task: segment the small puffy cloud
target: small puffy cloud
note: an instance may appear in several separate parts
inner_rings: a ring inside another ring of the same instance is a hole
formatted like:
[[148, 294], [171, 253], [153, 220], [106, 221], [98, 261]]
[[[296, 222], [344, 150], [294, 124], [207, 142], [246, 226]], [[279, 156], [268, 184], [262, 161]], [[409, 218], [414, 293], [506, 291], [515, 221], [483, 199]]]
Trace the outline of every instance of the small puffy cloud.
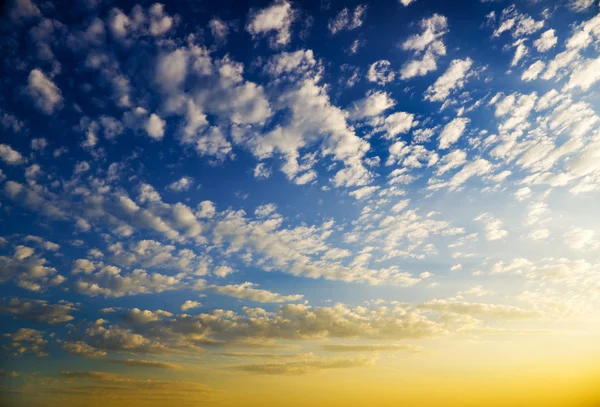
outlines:
[[156, 114], [152, 113], [149, 117], [144, 127], [148, 135], [155, 140], [159, 140], [163, 138], [164, 133], [164, 129], [166, 122], [162, 119]]
[[37, 151], [43, 151], [48, 145], [48, 141], [44, 138], [35, 138], [31, 140], [30, 147], [31, 145], [32, 150]]
[[438, 163], [438, 168], [436, 172], [437, 175], [441, 175], [451, 170], [459, 167], [465, 164], [467, 160], [467, 153], [461, 150], [454, 150], [442, 157]]
[[214, 271], [213, 272], [214, 275], [221, 278], [224, 278], [231, 274], [232, 274], [236, 271], [234, 269], [230, 267], [225, 265], [221, 265], [221, 266], [216, 267]]
[[168, 91], [178, 87], [183, 83], [186, 77], [188, 66], [188, 54], [185, 49], [177, 49], [169, 53], [159, 56], [156, 66], [155, 80], [160, 87]]
[[27, 300], [16, 298], [12, 298], [9, 300], [2, 300], [0, 303], [0, 313], [7, 314], [19, 319], [24, 319], [42, 323], [53, 324], [69, 322], [75, 318], [70, 314], [74, 311], [77, 311], [75, 304], [61, 300], [58, 304], [51, 304], [43, 300]]
[[548, 229], [544, 228], [539, 228], [541, 229], [536, 229], [532, 231], [527, 236], [533, 240], [543, 240], [549, 237], [550, 236], [550, 232]]
[[0, 159], [9, 165], [19, 165], [25, 163], [25, 159], [19, 152], [15, 150], [10, 146], [6, 144], [0, 144]]
[[577, 12], [584, 12], [595, 4], [597, 4], [597, 0], [570, 0], [569, 5], [569, 7], [573, 10]]
[[445, 73], [437, 79], [435, 83], [428, 88], [425, 93], [424, 99], [431, 101], [443, 101], [447, 99], [452, 91], [460, 89], [463, 87], [467, 78], [473, 62], [469, 57], [463, 60], [453, 60]]
[[[266, 290], [256, 288], [258, 285], [248, 282], [236, 285], [229, 285], [219, 286], [215, 285], [207, 286], [205, 287], [216, 293], [236, 298], [251, 300], [257, 302], [270, 303], [293, 302], [302, 300], [304, 296], [302, 295], [283, 295]], [[203, 286], [198, 287], [203, 289]]]
[[367, 5], [358, 5], [351, 14], [347, 7], [340, 11], [335, 18], [329, 20], [328, 24], [328, 28], [330, 32], [334, 35], [340, 31], [347, 30], [353, 30], [361, 26], [362, 26], [365, 16], [367, 8]]
[[564, 240], [568, 247], [575, 250], [581, 251], [585, 251], [597, 249], [600, 245], [600, 241], [597, 240], [595, 231], [588, 229], [578, 228], [574, 228], [567, 232], [564, 236]]
[[82, 341], [68, 342], [64, 341], [59, 342], [62, 347], [68, 354], [90, 358], [97, 358], [102, 357], [107, 355], [107, 352], [97, 349], [93, 347]]
[[81, 161], [83, 162], [78, 162], [75, 166], [74, 170], [74, 174], [77, 175], [84, 173], [90, 170], [90, 168], [91, 168], [89, 163], [85, 161]]
[[445, 16], [434, 14], [433, 16], [420, 20], [419, 25], [423, 31], [419, 34], [416, 34], [408, 38], [402, 45], [402, 49], [407, 50], [424, 51], [427, 47], [446, 33], [448, 25], [447, 19]]
[[125, 113], [123, 117], [123, 122], [128, 127], [137, 130], [143, 130], [148, 136], [154, 140], [159, 140], [163, 139], [166, 123], [161, 117], [154, 113], [149, 114], [147, 110], [141, 107], [138, 107]]
[[519, 189], [514, 193], [515, 197], [518, 201], [522, 201], [526, 200], [530, 198], [532, 194], [532, 189], [528, 187], [524, 187]]
[[175, 192], [182, 192], [187, 191], [191, 188], [194, 183], [194, 181], [191, 177], [185, 176], [183, 177], [177, 181], [175, 181], [167, 186], [167, 190], [168, 189]]
[[555, 34], [555, 29], [549, 29], [542, 34], [539, 39], [534, 42], [535, 49], [539, 52], [545, 52], [549, 50], [554, 47], [558, 43], [558, 39]]
[[393, 107], [396, 103], [394, 99], [392, 99], [389, 93], [382, 91], [378, 91], [374, 92], [368, 92], [364, 98], [353, 103], [353, 105], [349, 110], [350, 119], [359, 120], [380, 115], [387, 110]]
[[393, 139], [400, 134], [407, 133], [417, 123], [413, 114], [402, 112], [395, 112], [382, 120], [374, 121], [373, 124], [378, 124], [374, 129], [375, 132], [384, 132], [383, 138], [387, 139]]
[[349, 195], [354, 197], [355, 199], [360, 200], [364, 199], [370, 196], [374, 193], [380, 188], [376, 186], [366, 186], [350, 192]]
[[196, 212], [196, 216], [201, 219], [210, 218], [212, 218], [216, 213], [216, 209], [214, 203], [210, 201], [202, 201], [198, 206], [198, 211]]
[[394, 80], [396, 73], [390, 67], [391, 63], [387, 60], [381, 60], [375, 62], [371, 64], [367, 73], [367, 79], [371, 82], [376, 83], [380, 85], [384, 85]]
[[292, 9], [291, 3], [286, 0], [281, 0], [275, 2], [270, 6], [261, 10], [251, 12], [248, 17], [248, 21], [246, 27], [246, 31], [250, 33], [253, 37], [264, 36], [269, 36], [270, 46], [276, 48], [290, 44], [291, 38], [291, 26], [296, 17], [296, 11]]
[[439, 149], [446, 149], [456, 142], [461, 137], [470, 121], [469, 118], [457, 117], [445, 126], [439, 138]]
[[127, 40], [145, 35], [150, 35], [156, 37], [166, 34], [174, 26], [175, 18], [165, 13], [164, 5], [155, 2], [148, 10], [144, 10], [141, 6], [137, 5], [133, 7], [129, 15], [125, 14], [122, 10], [115, 8], [112, 9], [108, 20], [108, 25], [112, 35], [117, 39], [127, 44], [132, 44]]
[[260, 179], [266, 179], [270, 177], [271, 173], [271, 169], [264, 163], [258, 163], [254, 169], [253, 173], [255, 178]]
[[542, 61], [537, 61], [529, 66], [529, 68], [522, 74], [521, 79], [524, 81], [531, 81], [537, 79], [538, 77], [545, 68], [546, 64]]
[[200, 307], [201, 305], [201, 303], [197, 301], [187, 300], [186, 300], [180, 307], [183, 312], [185, 312], [191, 309]]
[[517, 47], [514, 55], [510, 65], [511, 67], [516, 66], [521, 59], [528, 54], [528, 48], [522, 43], [520, 43]]
[[219, 43], [223, 43], [226, 41], [231, 29], [229, 24], [219, 18], [214, 17], [210, 20], [208, 24], [211, 34], [215, 41]]
[[568, 82], [564, 87], [568, 90], [578, 88], [584, 91], [586, 91], [597, 82], [600, 81], [600, 58], [597, 59], [585, 60], [585, 62], [578, 66], [571, 74]]
[[27, 92], [39, 109], [48, 115], [59, 109], [62, 105], [63, 99], [61, 90], [40, 70], [36, 68], [30, 71], [28, 78]]
[[44, 332], [35, 329], [25, 328], [21, 328], [12, 333], [7, 333], [3, 335], [10, 343], [2, 347], [7, 354], [16, 357], [31, 353], [38, 357], [44, 357], [49, 355], [45, 350], [48, 342], [44, 337]]
[[481, 222], [484, 226], [487, 241], [493, 241], [502, 239], [508, 235], [508, 233], [506, 230], [502, 229], [503, 225], [502, 221], [494, 217], [488, 213], [483, 213], [473, 220]]
[[276, 213], [277, 207], [275, 204], [270, 203], [268, 204], [260, 205], [254, 212], [256, 216], [260, 218], [264, 218], [274, 214]]
[[415, 2], [417, 1], [415, 0], [399, 0], [400, 4], [401, 4], [406, 7]]
[[41, 13], [38, 7], [30, 0], [14, 0], [7, 2], [6, 6], [11, 20], [18, 23], [25, 20], [41, 16]]
[[64, 276], [57, 274], [56, 268], [47, 266], [47, 260], [36, 253], [32, 248], [25, 246], [17, 246], [12, 256], [0, 256], [0, 282], [12, 280], [20, 287], [27, 290], [37, 292], [45, 291], [47, 288], [62, 284], [65, 280]]
[[511, 5], [503, 10], [500, 19], [498, 27], [494, 31], [493, 36], [498, 37], [505, 32], [511, 32], [512, 38], [518, 38], [525, 37], [543, 28], [544, 24], [544, 20], [537, 21], [525, 14], [519, 13], [514, 5]]
[[448, 24], [446, 16], [435, 14], [429, 18], [422, 19], [419, 24], [422, 30], [421, 34], [416, 34], [408, 38], [402, 45], [402, 49], [407, 50], [411, 50], [415, 53], [413, 59], [406, 63], [402, 68], [400, 72], [401, 78], [405, 80], [418, 76], [422, 76], [437, 69], [436, 57], [446, 55], [446, 48], [441, 38], [447, 33]]

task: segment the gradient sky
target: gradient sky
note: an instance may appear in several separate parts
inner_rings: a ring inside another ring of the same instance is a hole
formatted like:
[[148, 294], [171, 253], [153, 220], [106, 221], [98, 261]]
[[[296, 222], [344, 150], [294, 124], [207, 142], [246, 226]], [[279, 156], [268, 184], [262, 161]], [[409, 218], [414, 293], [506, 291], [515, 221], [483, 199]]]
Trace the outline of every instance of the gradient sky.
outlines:
[[182, 0], [164, 3], [106, 0], [60, 1], [14, 0], [3, 3], [0, 27], [0, 403], [10, 406], [354, 406], [597, 406], [600, 401], [600, 300], [600, 93], [600, 19], [598, 0], [471, 0], [289, 1]]

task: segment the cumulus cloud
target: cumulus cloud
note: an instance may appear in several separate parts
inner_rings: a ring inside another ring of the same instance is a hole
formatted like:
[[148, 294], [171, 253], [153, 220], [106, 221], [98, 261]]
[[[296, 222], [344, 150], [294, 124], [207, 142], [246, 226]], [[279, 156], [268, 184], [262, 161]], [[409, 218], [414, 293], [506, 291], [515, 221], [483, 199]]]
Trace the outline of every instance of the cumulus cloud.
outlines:
[[187, 300], [181, 305], [180, 309], [185, 312], [191, 309], [200, 307], [201, 305], [201, 303], [197, 301]]
[[175, 181], [167, 186], [167, 190], [168, 189], [175, 192], [182, 192], [187, 191], [193, 186], [194, 182], [194, 180], [190, 177], [185, 176], [183, 177], [177, 181]]
[[34, 329], [26, 328], [21, 328], [12, 333], [7, 333], [2, 335], [7, 339], [9, 343], [3, 346], [3, 348], [7, 355], [10, 355], [14, 357], [18, 357], [23, 355], [32, 354], [38, 357], [43, 357], [48, 356], [46, 349], [48, 342], [44, 337], [45, 332]]
[[535, 63], [531, 64], [527, 70], [522, 74], [521, 79], [524, 81], [531, 81], [537, 79], [538, 77], [545, 68], [546, 64], [542, 61], [536, 61]]
[[302, 300], [304, 296], [302, 295], [282, 295], [265, 290], [256, 288], [258, 285], [248, 282], [236, 285], [226, 285], [222, 286], [212, 285], [206, 286], [201, 285], [197, 287], [200, 289], [208, 289], [219, 294], [242, 299], [248, 299], [257, 302], [270, 303], [293, 302]]
[[282, 0], [274, 3], [270, 6], [261, 10], [255, 10], [249, 14], [246, 29], [253, 37], [264, 36], [268, 37], [272, 48], [284, 46], [290, 43], [291, 39], [291, 26], [297, 15], [296, 11], [292, 9], [291, 3], [286, 0]]
[[37, 107], [44, 113], [49, 115], [61, 108], [63, 101], [62, 93], [52, 80], [45, 75], [41, 70], [35, 68], [30, 71], [28, 78], [27, 92], [34, 102]]
[[19, 152], [15, 150], [10, 146], [6, 144], [0, 144], [0, 159], [9, 165], [17, 165], [22, 164], [26, 162], [26, 160]]
[[65, 301], [61, 301], [56, 304], [51, 304], [44, 300], [25, 300], [14, 297], [9, 300], [3, 300], [0, 304], [0, 313], [7, 314], [19, 319], [25, 319], [48, 324], [55, 324], [69, 322], [75, 318], [70, 314], [77, 310], [76, 304]]
[[431, 101], [443, 101], [447, 99], [452, 91], [459, 89], [463, 87], [467, 78], [473, 62], [469, 57], [464, 60], [453, 60], [445, 73], [437, 79], [435, 83], [428, 88], [425, 93], [424, 99]]
[[447, 149], [453, 144], [457, 142], [464, 132], [467, 126], [470, 122], [468, 118], [457, 117], [445, 126], [439, 138], [439, 149]]
[[418, 76], [422, 76], [437, 69], [437, 57], [445, 55], [447, 50], [441, 38], [448, 32], [448, 26], [447, 17], [435, 14], [429, 18], [422, 19], [419, 24], [422, 31], [420, 34], [415, 34], [402, 43], [402, 49], [406, 50], [410, 50], [414, 52], [414, 58], [403, 66], [401, 70], [401, 79], [409, 79]]
[[539, 39], [534, 42], [535, 47], [538, 52], [545, 52], [551, 49], [557, 44], [558, 40], [555, 34], [555, 29], [549, 29], [542, 34]]
[[384, 85], [394, 80], [396, 74], [390, 67], [391, 63], [387, 60], [381, 60], [375, 62], [370, 65], [367, 75], [367, 79], [371, 82], [376, 83], [380, 85]]
[[367, 9], [367, 5], [357, 5], [352, 13], [346, 8], [342, 9], [336, 16], [336, 17], [329, 20], [328, 24], [328, 28], [331, 34], [335, 35], [337, 33], [344, 30], [353, 30], [362, 26], [365, 16]]
[[484, 213], [473, 219], [482, 223], [483, 223], [486, 234], [486, 239], [489, 241], [499, 240], [502, 239], [508, 235], [507, 231], [502, 229], [503, 225], [502, 221], [494, 217], [488, 213]]

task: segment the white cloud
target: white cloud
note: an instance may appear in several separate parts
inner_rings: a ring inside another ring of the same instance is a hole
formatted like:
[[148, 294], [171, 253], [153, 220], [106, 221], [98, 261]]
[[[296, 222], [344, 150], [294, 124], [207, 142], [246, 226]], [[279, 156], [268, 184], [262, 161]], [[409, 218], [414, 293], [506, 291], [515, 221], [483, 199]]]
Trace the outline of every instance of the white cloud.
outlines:
[[364, 199], [370, 196], [374, 193], [380, 188], [376, 186], [366, 186], [350, 192], [349, 195], [354, 197], [355, 199], [360, 200]]
[[266, 8], [249, 14], [246, 29], [253, 37], [262, 36], [269, 36], [272, 32], [276, 33], [269, 38], [271, 47], [275, 48], [287, 45], [291, 40], [291, 26], [296, 17], [296, 11], [292, 9], [291, 3], [286, 0], [282, 0], [274, 3], [270, 6]]
[[156, 37], [164, 35], [173, 28], [176, 18], [172, 17], [165, 13], [164, 6], [158, 3], [155, 3], [146, 11], [139, 5], [134, 6], [128, 16], [117, 8], [113, 8], [110, 13], [108, 24], [110, 31], [114, 37], [128, 45], [133, 44], [128, 40], [145, 35], [150, 35]]
[[17, 22], [41, 16], [41, 13], [38, 7], [30, 0], [13, 0], [10, 5], [5, 5], [9, 11], [8, 12], [10, 17], [12, 21]]
[[180, 306], [181, 310], [185, 312], [191, 309], [200, 307], [201, 305], [201, 303], [197, 301], [187, 300]]
[[513, 58], [511, 62], [510, 66], [516, 66], [521, 59], [528, 54], [528, 48], [522, 43], [520, 43], [517, 47]]
[[578, 228], [574, 228], [564, 235], [565, 243], [572, 249], [581, 251], [592, 250], [597, 249], [600, 245], [600, 241], [597, 240], [595, 231], [588, 229]]
[[531, 81], [537, 79], [538, 77], [545, 68], [545, 66], [546, 66], [544, 62], [540, 60], [530, 65], [528, 69], [522, 74], [521, 79], [524, 81]]
[[594, 4], [598, 4], [596, 0], [570, 0], [570, 1], [569, 5], [571, 9], [577, 12], [583, 12], [594, 5]]
[[340, 31], [347, 30], [353, 30], [362, 26], [365, 16], [367, 8], [367, 5], [357, 5], [352, 14], [350, 14], [349, 10], [345, 8], [339, 12], [335, 18], [329, 20], [328, 24], [328, 28], [330, 32], [334, 35]]
[[399, 1], [402, 5], [406, 7], [407, 6], [408, 6], [416, 1], [417, 0], [399, 0]]
[[423, 31], [422, 33], [411, 36], [402, 44], [402, 49], [407, 50], [424, 51], [427, 47], [446, 33], [448, 25], [446, 17], [436, 14], [435, 13], [432, 17], [423, 19], [419, 22], [419, 25]]
[[396, 102], [391, 98], [390, 94], [383, 91], [372, 92], [372, 91], [366, 94], [364, 98], [353, 103], [352, 107], [348, 109], [350, 118], [354, 120], [358, 120], [380, 115], [387, 110], [395, 106]]
[[232, 285], [218, 286], [214, 285], [210, 286], [205, 286], [210, 290], [219, 294], [242, 299], [248, 299], [257, 302], [270, 303], [293, 302], [303, 300], [303, 295], [282, 295], [265, 290], [254, 288], [258, 285], [248, 282], [237, 285]]
[[367, 75], [367, 79], [371, 82], [376, 83], [380, 85], [384, 85], [394, 80], [396, 74], [390, 67], [391, 63], [387, 60], [381, 60], [377, 61], [370, 65]]
[[194, 181], [191, 177], [185, 176], [176, 181], [175, 181], [167, 186], [167, 190], [168, 189], [175, 192], [182, 192], [187, 191], [193, 186], [194, 182]]
[[255, 178], [262, 179], [266, 179], [270, 177], [271, 173], [271, 169], [264, 163], [258, 163], [254, 169], [253, 173]]
[[459, 167], [466, 163], [467, 159], [467, 152], [460, 150], [454, 150], [442, 157], [438, 164], [438, 168], [436, 172], [437, 175], [442, 175], [446, 172]]
[[544, 20], [536, 21], [528, 15], [519, 13], [514, 5], [511, 5], [503, 10], [500, 19], [500, 24], [493, 34], [494, 37], [499, 37], [503, 32], [511, 31], [513, 38], [525, 37], [543, 28], [544, 24]]
[[436, 14], [428, 18], [422, 19], [419, 24], [422, 30], [422, 33], [411, 36], [402, 44], [402, 49], [415, 51], [414, 58], [403, 66], [401, 70], [401, 79], [409, 79], [418, 76], [422, 76], [437, 69], [436, 57], [446, 55], [446, 49], [444, 44], [441, 39], [447, 32], [448, 23], [446, 17]]
[[208, 25], [210, 29], [211, 33], [213, 37], [217, 42], [222, 43], [226, 41], [228, 36], [230, 32], [230, 27], [228, 23], [218, 18], [213, 18], [209, 21]]
[[65, 301], [61, 301], [56, 304], [51, 304], [44, 300], [30, 300], [20, 299], [15, 297], [8, 300], [3, 300], [0, 304], [0, 313], [8, 314], [16, 318], [30, 320], [41, 323], [54, 324], [69, 322], [75, 318], [70, 314], [78, 310], [75, 304]]
[[26, 162], [25, 158], [17, 151], [10, 146], [5, 144], [0, 144], [0, 159], [9, 165], [18, 165], [22, 164]]
[[393, 139], [400, 134], [406, 133], [417, 124], [414, 115], [404, 112], [396, 112], [391, 114], [382, 120], [374, 121], [375, 126], [374, 131], [377, 132], [384, 132], [383, 138], [388, 139]]
[[470, 58], [462, 60], [457, 59], [452, 61], [447, 71], [435, 81], [436, 82], [427, 89], [424, 96], [424, 100], [435, 101], [443, 101], [447, 99], [452, 91], [460, 89], [463, 87], [468, 76], [473, 62]]
[[214, 269], [213, 273], [214, 275], [218, 277], [223, 278], [227, 277], [227, 276], [236, 272], [232, 267], [224, 265], [219, 266]]
[[586, 60], [571, 73], [569, 80], [565, 86], [567, 90], [578, 88], [584, 91], [586, 91], [597, 82], [600, 80], [600, 58], [596, 59]]
[[534, 46], [535, 46], [538, 52], [545, 52], [551, 49], [557, 44], [558, 40], [555, 34], [555, 29], [549, 29], [542, 34], [539, 39], [534, 42]]
[[483, 223], [486, 234], [486, 239], [489, 241], [493, 241], [502, 239], [508, 235], [507, 231], [502, 229], [503, 225], [502, 221], [494, 217], [488, 213], [483, 213], [485, 214], [480, 215], [473, 220]]
[[61, 90], [39, 69], [35, 68], [30, 71], [28, 78], [27, 92], [33, 100], [37, 107], [43, 112], [49, 115], [62, 106], [63, 99]]
[[148, 135], [155, 140], [159, 140], [163, 138], [164, 134], [164, 128], [166, 124], [166, 121], [162, 119], [156, 114], [152, 113], [147, 120], [144, 127]]
[[470, 121], [469, 118], [457, 117], [445, 126], [439, 138], [439, 149], [446, 149], [456, 142], [461, 137]]

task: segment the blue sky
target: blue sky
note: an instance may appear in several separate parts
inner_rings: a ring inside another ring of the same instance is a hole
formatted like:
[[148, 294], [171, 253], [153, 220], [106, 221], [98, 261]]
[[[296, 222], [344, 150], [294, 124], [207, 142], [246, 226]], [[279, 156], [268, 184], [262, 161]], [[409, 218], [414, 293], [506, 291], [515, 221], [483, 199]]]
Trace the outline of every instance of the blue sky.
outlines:
[[[88, 0], [65, 4], [16, 0], [5, 3], [1, 21], [2, 71], [0, 106], [0, 313], [4, 370], [26, 374], [39, 370], [39, 357], [50, 359], [47, 375], [71, 366], [117, 358], [199, 351], [205, 343], [236, 344], [323, 338], [399, 340], [470, 332], [478, 337], [493, 329], [524, 331], [516, 321], [529, 320], [526, 330], [556, 329], [581, 320], [597, 305], [600, 282], [597, 277], [600, 222], [596, 206], [600, 184], [600, 141], [598, 107], [600, 20], [596, 1], [467, 1], [389, 0], [370, 3], [351, 1], [240, 1], [159, 3]], [[338, 315], [337, 324], [349, 325], [347, 333], [296, 327], [297, 337], [278, 325], [287, 315]], [[193, 329], [174, 327], [212, 316], [221, 325], [233, 318], [250, 325], [254, 312], [263, 313], [269, 330], [210, 327], [193, 337], [174, 338]], [[361, 314], [382, 306], [401, 311], [406, 330], [398, 334], [375, 317], [359, 329], [342, 309]]]

